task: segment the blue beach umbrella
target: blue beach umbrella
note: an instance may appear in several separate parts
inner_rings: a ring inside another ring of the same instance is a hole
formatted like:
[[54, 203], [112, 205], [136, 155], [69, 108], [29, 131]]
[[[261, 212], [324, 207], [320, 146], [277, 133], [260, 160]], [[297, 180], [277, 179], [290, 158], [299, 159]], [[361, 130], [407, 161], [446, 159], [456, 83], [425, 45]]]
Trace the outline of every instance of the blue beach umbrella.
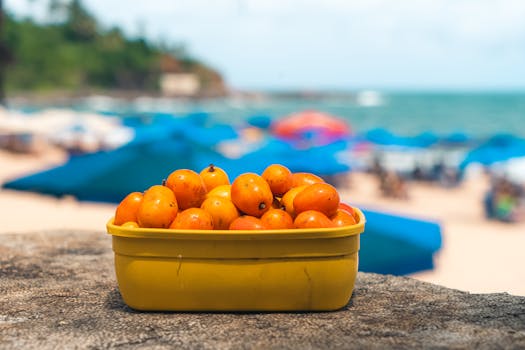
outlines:
[[479, 163], [486, 166], [513, 158], [525, 156], [525, 140], [508, 134], [500, 134], [492, 137], [466, 154], [465, 158], [460, 165], [460, 169], [463, 169], [471, 163]]
[[191, 168], [192, 164], [190, 160], [191, 149], [184, 142], [175, 140], [169, 141], [165, 140], [160, 144], [153, 143], [143, 144], [133, 144], [108, 152], [104, 151], [95, 153], [71, 157], [69, 161], [63, 165], [41, 172], [4, 183], [3, 188], [43, 193], [56, 196], [72, 195], [80, 200], [107, 202], [119, 202], [129, 193], [135, 191], [142, 191], [155, 184], [159, 184], [176, 168]]
[[410, 137], [400, 136], [396, 135], [385, 129], [381, 128], [378, 128], [367, 131], [364, 135], [364, 138], [370, 142], [382, 146], [410, 147], [419, 148], [427, 148], [431, 146], [437, 142], [439, 138], [433, 133], [429, 131], [420, 134], [416, 136]]

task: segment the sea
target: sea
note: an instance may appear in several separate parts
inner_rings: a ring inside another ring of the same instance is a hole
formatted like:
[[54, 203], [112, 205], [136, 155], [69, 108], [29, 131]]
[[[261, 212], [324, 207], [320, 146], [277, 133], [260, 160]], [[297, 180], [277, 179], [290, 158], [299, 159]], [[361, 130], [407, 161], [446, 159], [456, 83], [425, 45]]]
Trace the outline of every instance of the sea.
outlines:
[[261, 93], [223, 98], [203, 99], [178, 99], [146, 97], [140, 97], [132, 99], [121, 99], [104, 96], [92, 96], [76, 102], [70, 108], [126, 116], [130, 115], [164, 113], [179, 115], [186, 115], [190, 113], [208, 113], [216, 122], [242, 126], [255, 116], [266, 116], [272, 119], [277, 119], [296, 112], [307, 110], [316, 110], [328, 113], [344, 119], [348, 122], [355, 133], [361, 133], [378, 128], [384, 128], [397, 135], [409, 136], [430, 131], [439, 135], [446, 135], [454, 133], [463, 133], [473, 137], [489, 137], [495, 134], [511, 134], [525, 138], [525, 91], [510, 92], [400, 92], [361, 91], [350, 93], [309, 93]]

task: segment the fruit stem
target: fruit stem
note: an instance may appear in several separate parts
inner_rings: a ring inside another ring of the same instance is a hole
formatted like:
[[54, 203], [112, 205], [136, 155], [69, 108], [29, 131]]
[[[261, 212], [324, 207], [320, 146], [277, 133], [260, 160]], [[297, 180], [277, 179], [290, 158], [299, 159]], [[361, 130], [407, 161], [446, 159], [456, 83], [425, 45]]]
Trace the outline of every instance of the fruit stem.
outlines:
[[263, 202], [261, 202], [258, 207], [259, 207], [259, 210], [262, 210], [266, 208], [266, 204]]
[[208, 171], [210, 172], [214, 172], [215, 171], [214, 164], [210, 164], [209, 167]]
[[163, 179], [162, 182], [162, 186], [166, 186], [166, 179]]

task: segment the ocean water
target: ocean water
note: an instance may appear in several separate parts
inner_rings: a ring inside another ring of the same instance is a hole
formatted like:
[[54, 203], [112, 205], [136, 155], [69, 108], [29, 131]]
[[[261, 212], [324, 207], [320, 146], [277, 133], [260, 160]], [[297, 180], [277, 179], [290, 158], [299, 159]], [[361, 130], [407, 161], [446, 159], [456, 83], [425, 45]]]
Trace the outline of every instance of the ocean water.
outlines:
[[87, 99], [76, 107], [90, 110], [121, 113], [125, 115], [131, 113], [173, 113], [182, 115], [197, 112], [208, 112], [217, 121], [241, 126], [253, 115], [264, 115], [276, 119], [294, 112], [311, 109], [322, 111], [338, 116], [347, 120], [357, 133], [376, 128], [385, 128], [396, 134], [407, 136], [429, 131], [444, 135], [456, 132], [462, 132], [475, 137], [484, 137], [499, 133], [509, 133], [519, 136], [525, 137], [525, 92], [505, 93], [397, 93], [360, 92], [362, 93], [333, 95], [329, 97], [309, 96], [258, 95], [251, 98], [237, 97], [196, 101], [188, 100], [144, 97], [129, 101], [118, 100], [98, 97]]

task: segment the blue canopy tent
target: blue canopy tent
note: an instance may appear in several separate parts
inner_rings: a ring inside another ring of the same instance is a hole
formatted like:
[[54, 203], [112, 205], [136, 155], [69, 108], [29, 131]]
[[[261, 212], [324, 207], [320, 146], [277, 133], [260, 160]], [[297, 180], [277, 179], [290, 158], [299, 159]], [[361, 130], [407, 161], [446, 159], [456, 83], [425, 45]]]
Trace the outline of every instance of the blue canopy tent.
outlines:
[[71, 195], [81, 200], [108, 202], [118, 202], [129, 193], [135, 191], [143, 191], [152, 185], [161, 183], [164, 178], [174, 169], [191, 167], [189, 160], [186, 156], [190, 150], [186, 144], [175, 140], [163, 141], [162, 147], [154, 143], [131, 144], [110, 152], [105, 151], [71, 157], [66, 164], [38, 173], [14, 180], [3, 184], [4, 188], [37, 192], [56, 196]]
[[442, 137], [439, 141], [440, 144], [444, 145], [457, 146], [466, 145], [472, 142], [473, 140], [469, 135], [463, 132], [461, 132], [457, 131]]
[[365, 227], [365, 233], [360, 236], [359, 271], [401, 275], [423, 270], [429, 270], [433, 268], [433, 256], [441, 247], [441, 230], [438, 223], [368, 210], [363, 210], [367, 220]]
[[347, 146], [346, 142], [342, 141], [322, 146], [307, 148], [309, 149], [297, 149], [286, 142], [275, 138], [269, 137], [261, 147], [251, 152], [247, 153], [236, 159], [228, 158], [221, 154], [211, 149], [202, 149], [193, 154], [195, 167], [201, 168], [211, 163], [218, 165], [222, 168], [233, 178], [245, 172], [251, 172], [262, 173], [267, 166], [273, 163], [285, 164], [293, 172], [311, 172], [323, 176], [333, 175], [346, 172], [350, 170], [349, 166], [339, 161], [336, 156], [337, 152], [345, 150]]
[[118, 202], [128, 193], [134, 191], [142, 191], [154, 184], [158, 184], [175, 169], [186, 168], [198, 171], [213, 163], [225, 169], [233, 178], [244, 172], [250, 171], [261, 173], [268, 164], [275, 163], [289, 164], [292, 171], [306, 171], [324, 175], [331, 175], [348, 170], [348, 166], [338, 162], [334, 154], [345, 147], [344, 142], [302, 150], [298, 150], [282, 141], [271, 139], [261, 148], [246, 154], [240, 159], [230, 159], [213, 149], [213, 145], [222, 140], [236, 137], [236, 131], [228, 125], [219, 125], [208, 128], [186, 124], [182, 130], [180, 124], [175, 123], [172, 127], [157, 131], [159, 126], [155, 124], [137, 128], [137, 138], [127, 145], [112, 151], [103, 151], [91, 154], [72, 156], [67, 163], [61, 166], [11, 181], [3, 184], [4, 188], [37, 192], [56, 196], [71, 195], [81, 200], [112, 202]]
[[525, 140], [509, 134], [500, 134], [492, 137], [466, 154], [465, 158], [460, 165], [460, 169], [464, 170], [470, 163], [479, 163], [486, 166], [490, 166], [494, 163], [504, 161], [513, 158], [525, 156]]
[[439, 139], [438, 136], [431, 132], [424, 132], [418, 135], [410, 137], [401, 136], [395, 135], [389, 131], [385, 129], [381, 128], [378, 128], [367, 131], [363, 136], [364, 139], [370, 142], [379, 146], [411, 147], [422, 148], [427, 148], [437, 143]]

